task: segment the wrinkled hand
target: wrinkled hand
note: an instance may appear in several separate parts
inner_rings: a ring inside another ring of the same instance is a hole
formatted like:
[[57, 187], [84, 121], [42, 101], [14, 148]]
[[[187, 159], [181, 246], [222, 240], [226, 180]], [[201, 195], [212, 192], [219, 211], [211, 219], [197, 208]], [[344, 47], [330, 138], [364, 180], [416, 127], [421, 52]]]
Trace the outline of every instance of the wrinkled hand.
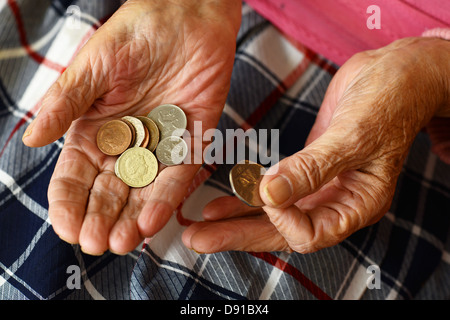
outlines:
[[397, 41], [381, 49], [357, 54], [341, 67], [330, 84], [316, 120], [303, 150], [282, 160], [268, 171], [261, 183], [260, 194], [266, 205], [263, 210], [248, 207], [234, 197], [225, 197], [214, 200], [204, 208], [203, 215], [206, 221], [193, 224], [182, 234], [185, 245], [199, 252], [213, 252], [227, 250], [266, 251], [293, 251], [308, 253], [337, 244], [357, 230], [376, 222], [388, 211], [392, 200], [397, 179], [411, 144], [418, 132], [435, 116], [450, 117], [449, 77], [450, 71], [450, 42], [438, 39], [409, 38]]
[[128, 115], [146, 115], [153, 108], [164, 103], [178, 104], [185, 112], [188, 120], [187, 130], [192, 130], [194, 121], [202, 121], [203, 130], [216, 127], [227, 96], [234, 58], [236, 37], [240, 24], [240, 1], [155, 1], [129, 0], [95, 33], [77, 55], [74, 61], [51, 87], [43, 99], [41, 111], [25, 132], [23, 140], [27, 146], [36, 147], [43, 146], [57, 140], [68, 130], [64, 145], [49, 185], [48, 194], [50, 219], [56, 233], [67, 242], [80, 244], [83, 251], [92, 254], [100, 254], [107, 250], [121, 254], [131, 251], [146, 237], [150, 237], [162, 228], [183, 198], [199, 166], [186, 164], [163, 169], [153, 183], [145, 188], [131, 189], [114, 175], [115, 157], [104, 156], [96, 147], [96, 135], [99, 128], [106, 121]]

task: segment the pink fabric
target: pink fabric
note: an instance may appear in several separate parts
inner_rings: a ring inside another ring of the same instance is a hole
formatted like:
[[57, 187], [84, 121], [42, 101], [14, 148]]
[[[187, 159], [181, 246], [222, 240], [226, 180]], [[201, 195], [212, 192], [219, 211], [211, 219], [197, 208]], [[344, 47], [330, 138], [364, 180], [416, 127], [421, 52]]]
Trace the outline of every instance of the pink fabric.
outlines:
[[[446, 0], [245, 0], [249, 5], [284, 32], [314, 51], [319, 53], [336, 63], [341, 65], [354, 54], [361, 51], [378, 48], [386, 45], [397, 39], [412, 36], [419, 36], [430, 28], [450, 28], [450, 1]], [[372, 5], [377, 5], [380, 9], [380, 29], [369, 29], [366, 23], [372, 12], [367, 13], [367, 8]]]

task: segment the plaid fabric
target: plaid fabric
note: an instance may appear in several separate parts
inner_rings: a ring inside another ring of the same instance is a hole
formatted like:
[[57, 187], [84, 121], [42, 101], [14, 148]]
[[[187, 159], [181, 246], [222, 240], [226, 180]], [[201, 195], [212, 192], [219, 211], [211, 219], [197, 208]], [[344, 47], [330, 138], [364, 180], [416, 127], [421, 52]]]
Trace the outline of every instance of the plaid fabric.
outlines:
[[[450, 168], [429, 151], [430, 144], [427, 136], [421, 132], [414, 143], [399, 179], [397, 191], [391, 209], [380, 222], [357, 232], [339, 245], [310, 254], [224, 252], [215, 254], [198, 254], [185, 248], [181, 242], [181, 233], [190, 223], [201, 219], [201, 208], [209, 201], [219, 196], [232, 194], [228, 181], [229, 165], [203, 166], [196, 178], [188, 196], [163, 230], [145, 244], [143, 248], [124, 256], [107, 253], [100, 257], [85, 256], [76, 245], [70, 245], [62, 241], [54, 234], [47, 216], [47, 185], [65, 138], [43, 148], [31, 149], [22, 145], [21, 138], [26, 126], [34, 117], [39, 99], [68, 64], [77, 50], [95, 30], [120, 5], [120, 1], [0, 1], [0, 298], [6, 299], [316, 299], [445, 299], [450, 297], [450, 241], [448, 237], [450, 222]], [[329, 83], [338, 66], [286, 37], [245, 4], [229, 96], [218, 129], [280, 129], [280, 159], [302, 149]], [[70, 265], [81, 268], [81, 289], [71, 289], [68, 285]], [[367, 283], [372, 265], [378, 266], [381, 274], [381, 288], [368, 289]], [[67, 10], [73, 3], [81, 9], [81, 26], [74, 32], [72, 19]]]
[[[87, 39], [120, 5], [120, 1], [0, 1], [0, 192], [0, 298], [5, 299], [129, 299], [129, 285], [131, 271], [140, 251], [133, 252], [126, 256], [118, 256], [108, 253], [100, 257], [85, 256], [77, 246], [70, 245], [60, 240], [55, 234], [48, 219], [47, 187], [57, 159], [64, 142], [64, 137], [46, 147], [34, 149], [25, 147], [21, 142], [21, 138], [28, 123], [35, 117], [39, 100], [68, 64], [76, 52]], [[67, 279], [73, 273], [67, 272], [70, 265], [79, 267], [82, 283], [80, 290], [67, 288]], [[70, 9], [69, 5], [77, 5], [80, 10], [79, 21]]]

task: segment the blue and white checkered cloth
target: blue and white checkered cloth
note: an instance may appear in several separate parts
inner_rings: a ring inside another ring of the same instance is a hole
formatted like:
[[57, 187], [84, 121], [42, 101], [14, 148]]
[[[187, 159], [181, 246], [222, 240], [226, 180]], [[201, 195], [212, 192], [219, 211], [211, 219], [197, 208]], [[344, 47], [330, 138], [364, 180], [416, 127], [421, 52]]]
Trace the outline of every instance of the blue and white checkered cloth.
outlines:
[[[311, 254], [225, 252], [214, 254], [199, 254], [184, 247], [181, 241], [181, 233], [191, 221], [200, 220], [201, 207], [218, 196], [232, 195], [228, 180], [229, 165], [205, 166], [200, 170], [184, 203], [160, 232], [140, 248], [122, 257], [109, 253], [96, 257], [83, 254], [78, 246], [65, 243], [56, 236], [48, 218], [47, 186], [64, 141], [64, 137], [46, 147], [33, 149], [25, 147], [20, 141], [26, 126], [35, 116], [39, 99], [67, 66], [80, 47], [120, 5], [120, 1], [57, 0], [49, 1], [0, 0], [0, 299], [267, 299], [280, 300], [305, 299], [450, 299], [450, 166], [444, 164], [431, 152], [429, 138], [424, 132], [418, 135], [404, 164], [392, 205], [387, 214], [376, 224], [358, 231], [340, 244]], [[301, 149], [312, 126], [329, 82], [338, 67], [328, 60], [286, 37], [244, 3], [230, 91], [218, 129], [280, 129], [280, 159]], [[376, 266], [380, 274], [380, 288], [371, 288], [371, 266]], [[80, 289], [71, 285], [71, 265], [80, 270]], [[78, 9], [80, 21], [74, 21], [74, 9]], [[73, 23], [80, 23], [74, 33]]]

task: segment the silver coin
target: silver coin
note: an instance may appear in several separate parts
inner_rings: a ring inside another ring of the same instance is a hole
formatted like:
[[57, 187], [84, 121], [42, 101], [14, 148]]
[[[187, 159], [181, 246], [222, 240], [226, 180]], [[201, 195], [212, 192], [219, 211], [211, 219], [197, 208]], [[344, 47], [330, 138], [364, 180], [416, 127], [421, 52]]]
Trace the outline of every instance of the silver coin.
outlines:
[[136, 136], [134, 144], [132, 147], [138, 147], [141, 145], [145, 138], [145, 133], [144, 126], [142, 122], [142, 121], [135, 117], [131, 116], [125, 116], [121, 118], [130, 122], [128, 123], [131, 123], [135, 130], [136, 134]]
[[188, 147], [186, 142], [181, 138], [177, 136], [170, 136], [160, 141], [156, 149], [156, 156], [159, 161], [163, 164], [167, 166], [171, 166], [181, 164], [186, 157], [188, 152]]
[[163, 104], [153, 109], [147, 116], [155, 122], [158, 127], [160, 131], [160, 139], [162, 140], [170, 136], [181, 136], [186, 128], [187, 124], [187, 119], [185, 114], [183, 110], [179, 107], [175, 105], [171, 104]]

